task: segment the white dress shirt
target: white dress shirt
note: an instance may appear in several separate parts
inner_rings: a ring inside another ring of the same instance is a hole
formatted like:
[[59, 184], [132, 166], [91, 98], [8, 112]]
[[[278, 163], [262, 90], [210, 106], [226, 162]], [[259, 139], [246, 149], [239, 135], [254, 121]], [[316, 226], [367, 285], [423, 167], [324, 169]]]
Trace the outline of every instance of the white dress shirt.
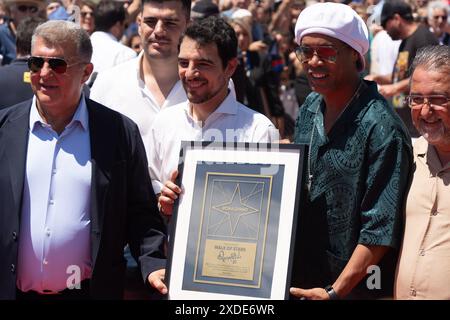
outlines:
[[93, 52], [91, 60], [94, 66], [93, 74], [96, 73], [98, 74], [115, 66], [125, 62], [136, 57], [136, 52], [130, 48], [120, 43], [112, 34], [100, 31], [96, 31], [90, 37], [93, 49]]
[[157, 101], [140, 76], [140, 67], [143, 55], [143, 51], [138, 57], [106, 71], [98, 76], [91, 90], [90, 98], [132, 119], [137, 125], [144, 141], [146, 140], [155, 117], [161, 110], [180, 103], [187, 100], [186, 94], [179, 80], [171, 90], [162, 107], [158, 105]]
[[248, 108], [235, 100], [235, 95], [231, 92], [222, 103], [205, 121], [203, 127], [193, 119], [188, 101], [161, 111], [156, 117], [148, 137], [144, 142], [146, 149], [151, 151], [147, 153], [150, 173], [155, 194], [160, 193], [163, 183], [169, 179], [172, 171], [178, 168], [179, 154], [182, 140], [191, 141], [246, 142], [272, 142], [279, 139], [278, 131], [267, 117]]
[[23, 292], [31, 290], [42, 293], [61, 291], [74, 284], [71, 279], [83, 280], [91, 277], [90, 222], [91, 159], [88, 111], [83, 96], [71, 121], [59, 136], [51, 127], [43, 121], [37, 110], [35, 97], [31, 107], [29, 125], [29, 138], [28, 142], [19, 238], [17, 286]]

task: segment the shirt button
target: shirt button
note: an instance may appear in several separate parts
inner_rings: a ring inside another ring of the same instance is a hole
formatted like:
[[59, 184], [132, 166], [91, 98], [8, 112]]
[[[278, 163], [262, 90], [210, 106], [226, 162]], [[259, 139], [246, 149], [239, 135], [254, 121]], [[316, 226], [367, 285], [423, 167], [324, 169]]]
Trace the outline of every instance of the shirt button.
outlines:
[[45, 258], [43, 261], [43, 265], [48, 265], [48, 262]]
[[49, 204], [52, 205], [54, 205], [54, 200], [49, 200]]
[[420, 256], [425, 256], [425, 250], [420, 250], [420, 253], [419, 251]]
[[411, 289], [410, 293], [412, 297], [413, 295], [415, 298], [416, 294], [416, 290], [412, 289]]
[[48, 236], [50, 236], [51, 233], [49, 228], [48, 227], [45, 231], [45, 234]]
[[11, 264], [11, 268], [10, 269], [12, 273], [15, 273], [15, 265], [13, 264]]
[[12, 232], [12, 237], [15, 242], [17, 239], [17, 234], [14, 230], [14, 232]]
[[52, 172], [52, 174], [56, 174], [56, 169], [53, 169]]
[[435, 210], [431, 212], [432, 217], [433, 216], [435, 216], [439, 213]]

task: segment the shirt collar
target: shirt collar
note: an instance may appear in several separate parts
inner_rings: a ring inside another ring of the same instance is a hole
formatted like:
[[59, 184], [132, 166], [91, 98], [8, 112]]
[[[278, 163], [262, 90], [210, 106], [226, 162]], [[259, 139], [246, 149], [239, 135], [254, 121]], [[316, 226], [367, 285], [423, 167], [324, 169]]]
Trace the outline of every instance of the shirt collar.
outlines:
[[[67, 128], [72, 126], [76, 123], [79, 123], [84, 131], [88, 130], [89, 128], [88, 114], [86, 102], [84, 94], [82, 94], [77, 108], [72, 119], [66, 127]], [[33, 98], [30, 113], [29, 127], [34, 130], [37, 123], [45, 125], [48, 125], [42, 118], [37, 109], [36, 100], [36, 96], [33, 96]]]
[[[208, 118], [216, 114], [233, 114], [233, 115], [237, 114], [238, 105], [237, 104], [234, 93], [230, 89], [227, 96], [223, 101], [216, 109], [216, 110], [211, 113]], [[192, 117], [192, 115], [190, 111], [190, 103], [188, 100], [184, 105], [184, 109], [187, 113], [189, 115]]]
[[434, 176], [443, 170], [447, 170], [450, 166], [449, 163], [443, 166], [440, 160], [436, 150], [434, 146], [428, 143], [426, 139], [422, 136], [416, 140], [414, 144], [414, 152], [418, 159], [420, 161], [428, 166], [430, 171], [430, 176]]
[[141, 51], [136, 58], [134, 58], [136, 63], [135, 66], [136, 73], [138, 78], [142, 80], [140, 76], [141, 72], [141, 67], [143, 63], [143, 60], [144, 50], [141, 50]]
[[317, 93], [318, 97], [317, 99], [314, 99], [313, 103], [310, 104], [307, 109], [312, 113], [316, 113], [322, 108], [318, 105], [322, 104], [323, 98], [323, 96]]
[[181, 80], [178, 80], [174, 85], [170, 91], [168, 96], [166, 98], [161, 108], [165, 108], [176, 104], [183, 100], [186, 100], [186, 94], [183, 87], [182, 86]]
[[106, 39], [110, 39], [116, 42], [118, 42], [118, 40], [112, 33], [101, 31], [97, 31], [93, 33], [94, 38], [97, 37]]
[[237, 102], [231, 90], [230, 89], [227, 95], [227, 96], [224, 100], [219, 106], [212, 114], [231, 114], [235, 115], [237, 113], [238, 105], [237, 107]]
[[[367, 110], [368, 103], [367, 99], [371, 99], [378, 94], [376, 83], [370, 81], [362, 80], [361, 87], [359, 87], [359, 92], [354, 96], [350, 102], [350, 104], [346, 106], [342, 113], [338, 118], [331, 129], [328, 135], [334, 135], [335, 130], [339, 130], [344, 127], [350, 122], [354, 122], [356, 118], [357, 119], [363, 116], [365, 112], [364, 109]], [[308, 107], [308, 111], [309, 111], [315, 114], [320, 113], [322, 117], [324, 112], [325, 106], [323, 96], [319, 95], [319, 99], [317, 99]]]
[[428, 148], [428, 143], [422, 135], [421, 137], [416, 140], [414, 144], [414, 153], [419, 157], [423, 158], [426, 156]]
[[[359, 91], [358, 97], [353, 98], [353, 101], [348, 105], [346, 109], [352, 109], [351, 107], [360, 105], [360, 101], [369, 95], [371, 96], [375, 93], [377, 92], [376, 89], [376, 83], [370, 81], [362, 80], [361, 88], [359, 88], [360, 93]], [[316, 99], [313, 103], [308, 106], [308, 110], [314, 113], [316, 113], [317, 108], [317, 104], [321, 104], [323, 100], [323, 96], [319, 94], [319, 99]], [[322, 107], [318, 109], [322, 111]]]

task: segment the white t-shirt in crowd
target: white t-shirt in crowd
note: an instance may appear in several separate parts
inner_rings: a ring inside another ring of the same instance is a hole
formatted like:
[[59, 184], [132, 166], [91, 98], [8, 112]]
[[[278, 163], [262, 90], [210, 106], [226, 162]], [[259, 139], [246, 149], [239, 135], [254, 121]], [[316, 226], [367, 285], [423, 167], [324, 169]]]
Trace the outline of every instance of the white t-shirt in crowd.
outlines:
[[90, 37], [93, 49], [91, 61], [94, 66], [93, 74], [98, 74], [113, 67], [136, 57], [136, 52], [130, 48], [120, 43], [112, 34], [100, 31], [96, 31]]
[[158, 113], [163, 109], [178, 104], [187, 100], [186, 94], [179, 80], [170, 92], [161, 108], [153, 95], [140, 77], [140, 67], [143, 55], [143, 51], [139, 56], [118, 66], [99, 74], [91, 90], [90, 97], [91, 99], [127, 116], [137, 124], [141, 135], [144, 141], [148, 139], [147, 135], [149, 134], [152, 123]]

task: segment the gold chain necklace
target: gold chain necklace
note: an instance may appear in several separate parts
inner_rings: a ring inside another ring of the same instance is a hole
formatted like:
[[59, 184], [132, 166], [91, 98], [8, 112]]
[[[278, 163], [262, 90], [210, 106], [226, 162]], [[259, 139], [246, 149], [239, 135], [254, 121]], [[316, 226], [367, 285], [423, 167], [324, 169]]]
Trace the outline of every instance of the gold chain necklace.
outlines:
[[[308, 180], [307, 184], [308, 192], [310, 191], [313, 177], [313, 175], [311, 172], [311, 162], [312, 148], [312, 144], [315, 130], [315, 124], [314, 120], [315, 120], [319, 109], [321, 104], [319, 103], [317, 108], [316, 109], [313, 121], [313, 125], [312, 127], [310, 141], [308, 150], [307, 167], [307, 172]], [[363, 83], [363, 81], [361, 80], [358, 87], [353, 95], [349, 101], [345, 106], [336, 119], [335, 123], [336, 123], [346, 109], [353, 101], [358, 95], [359, 97], [359, 92]]]

